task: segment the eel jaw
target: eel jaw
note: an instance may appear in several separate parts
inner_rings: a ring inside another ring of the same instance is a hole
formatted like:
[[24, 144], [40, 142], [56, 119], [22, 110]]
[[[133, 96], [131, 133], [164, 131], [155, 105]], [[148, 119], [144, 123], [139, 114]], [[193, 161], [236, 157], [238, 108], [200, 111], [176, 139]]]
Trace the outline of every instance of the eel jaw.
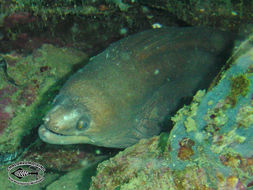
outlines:
[[84, 143], [88, 143], [92, 144], [89, 138], [85, 136], [81, 136], [67, 135], [58, 134], [54, 132], [53, 132], [45, 127], [45, 125], [41, 125], [39, 128], [38, 133], [40, 138], [45, 142], [52, 144], [75, 144]]

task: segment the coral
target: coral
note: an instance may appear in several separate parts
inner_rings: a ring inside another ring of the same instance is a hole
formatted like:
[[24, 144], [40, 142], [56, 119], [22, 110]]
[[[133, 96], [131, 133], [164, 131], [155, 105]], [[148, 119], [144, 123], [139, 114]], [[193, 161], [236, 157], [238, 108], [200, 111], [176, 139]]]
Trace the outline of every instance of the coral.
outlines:
[[[240, 46], [235, 59], [233, 59], [229, 68], [223, 72], [220, 81], [207, 92], [201, 90], [195, 95], [191, 104], [180, 109], [173, 118], [174, 126], [170, 134], [153, 137], [154, 138], [140, 140], [138, 144], [128, 148], [118, 154], [112, 158], [99, 164], [97, 170], [97, 175], [92, 180], [91, 190], [100, 189], [165, 189], [206, 189], [210, 190], [217, 189], [245, 189], [252, 186], [253, 177], [252, 146], [253, 148], [252, 139], [253, 128], [252, 119], [252, 112], [253, 76], [251, 70], [253, 63], [253, 47], [249, 40]], [[236, 101], [232, 102], [228, 99], [232, 95], [236, 96]]]

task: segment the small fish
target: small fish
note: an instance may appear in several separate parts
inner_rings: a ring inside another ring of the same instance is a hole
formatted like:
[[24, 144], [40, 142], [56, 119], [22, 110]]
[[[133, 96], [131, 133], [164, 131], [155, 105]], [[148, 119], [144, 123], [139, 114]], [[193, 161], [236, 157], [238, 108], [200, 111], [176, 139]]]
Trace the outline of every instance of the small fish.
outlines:
[[143, 138], [148, 138], [160, 133], [161, 129], [161, 124], [175, 112], [182, 103], [182, 99], [193, 96], [196, 91], [207, 87], [219, 70], [226, 59], [228, 54], [224, 54], [232, 47], [233, 41], [233, 37], [228, 33], [208, 28], [198, 27], [170, 27], [164, 28], [148, 30], [125, 38], [111, 45], [103, 52], [91, 59], [89, 63], [72, 76], [63, 87], [60, 92], [54, 100], [53, 107], [44, 118], [44, 123], [39, 129], [39, 136], [43, 141], [54, 144], [66, 144], [85, 143], [107, 147], [124, 148], [133, 145]]

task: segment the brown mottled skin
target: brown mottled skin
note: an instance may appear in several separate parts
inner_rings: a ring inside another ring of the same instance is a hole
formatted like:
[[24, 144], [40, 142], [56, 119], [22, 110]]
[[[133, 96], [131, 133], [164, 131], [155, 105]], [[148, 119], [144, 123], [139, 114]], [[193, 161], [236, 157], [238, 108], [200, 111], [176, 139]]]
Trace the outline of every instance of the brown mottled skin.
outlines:
[[91, 59], [89, 64], [84, 67], [71, 77], [63, 87], [55, 100], [53, 109], [44, 117], [45, 123], [40, 127], [39, 132], [40, 138], [48, 143], [57, 144], [66, 144], [85, 143], [108, 147], [124, 148], [134, 144], [141, 138], [147, 138], [158, 134], [161, 130], [159, 124], [177, 108], [183, 98], [190, 97], [199, 89], [205, 88], [211, 81], [214, 74], [218, 72], [224, 59], [219, 55], [230, 47], [232, 43], [231, 37], [226, 33], [208, 28], [194, 27], [183, 28], [169, 27], [170, 28], [155, 29], [142, 32], [128, 37], [113, 44], [104, 51]]

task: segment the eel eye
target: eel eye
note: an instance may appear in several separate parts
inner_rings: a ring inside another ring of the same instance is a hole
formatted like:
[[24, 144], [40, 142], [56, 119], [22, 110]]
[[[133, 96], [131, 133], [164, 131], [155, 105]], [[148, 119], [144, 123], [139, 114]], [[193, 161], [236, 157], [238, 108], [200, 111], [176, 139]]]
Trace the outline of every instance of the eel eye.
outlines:
[[76, 129], [77, 128], [79, 130], [83, 130], [88, 128], [89, 124], [88, 121], [83, 120], [85, 119], [80, 119], [77, 123]]

